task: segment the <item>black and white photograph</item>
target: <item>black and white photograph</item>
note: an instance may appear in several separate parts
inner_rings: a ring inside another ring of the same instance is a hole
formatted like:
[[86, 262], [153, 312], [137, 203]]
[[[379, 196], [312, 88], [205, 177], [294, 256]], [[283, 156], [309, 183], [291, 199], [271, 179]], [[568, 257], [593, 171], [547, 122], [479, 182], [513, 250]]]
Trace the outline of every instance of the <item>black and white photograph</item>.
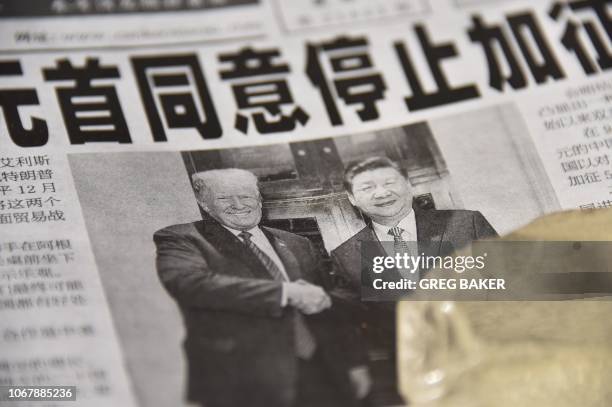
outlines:
[[[556, 205], [550, 186], [543, 182], [527, 133], [513, 105], [500, 105], [464, 114], [372, 132], [288, 143], [215, 150], [69, 155], [70, 163], [97, 264], [131, 379], [141, 404], [149, 406], [185, 405], [202, 406], [391, 406], [403, 404], [397, 392], [394, 302], [361, 302], [359, 244], [364, 241], [390, 242], [399, 247], [409, 241], [427, 242], [446, 241], [458, 248], [475, 240], [494, 237], [531, 220]], [[515, 152], [489, 160], [500, 147]]]

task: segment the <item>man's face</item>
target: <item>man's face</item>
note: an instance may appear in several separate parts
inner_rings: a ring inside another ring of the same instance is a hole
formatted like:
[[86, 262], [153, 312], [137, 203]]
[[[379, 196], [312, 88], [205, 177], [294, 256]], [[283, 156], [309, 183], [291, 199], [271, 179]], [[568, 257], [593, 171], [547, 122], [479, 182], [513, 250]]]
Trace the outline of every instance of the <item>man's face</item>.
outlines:
[[249, 179], [229, 179], [219, 180], [209, 183], [200, 203], [205, 211], [211, 215], [215, 220], [228, 227], [239, 230], [248, 230], [258, 225], [261, 219], [262, 213], [262, 204], [260, 194], [256, 186]]
[[399, 216], [404, 216], [410, 212], [412, 203], [412, 191], [408, 182], [396, 169], [389, 167], [370, 170], [363, 172], [355, 176], [352, 181], [352, 193], [349, 194], [349, 198], [352, 204], [356, 206], [363, 212], [375, 221], [386, 219], [392, 219]]

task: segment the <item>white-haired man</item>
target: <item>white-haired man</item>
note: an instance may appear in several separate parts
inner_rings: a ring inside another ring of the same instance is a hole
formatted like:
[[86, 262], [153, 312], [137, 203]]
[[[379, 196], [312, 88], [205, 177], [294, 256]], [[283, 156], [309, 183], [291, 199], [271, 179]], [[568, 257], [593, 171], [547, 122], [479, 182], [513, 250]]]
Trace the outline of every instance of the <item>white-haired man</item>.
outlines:
[[326, 406], [353, 405], [369, 391], [369, 382], [360, 351], [351, 347], [349, 328], [332, 317], [330, 298], [321, 287], [319, 256], [308, 239], [285, 231], [259, 226], [262, 215], [262, 200], [255, 176], [248, 171], [239, 169], [224, 169], [200, 172], [193, 175], [193, 184], [199, 204], [211, 219], [168, 227], [156, 232], [154, 238], [157, 248], [157, 267], [160, 278], [169, 293], [176, 299], [184, 318], [187, 334], [184, 346], [188, 363], [188, 399], [208, 407], [249, 405], [257, 407]]

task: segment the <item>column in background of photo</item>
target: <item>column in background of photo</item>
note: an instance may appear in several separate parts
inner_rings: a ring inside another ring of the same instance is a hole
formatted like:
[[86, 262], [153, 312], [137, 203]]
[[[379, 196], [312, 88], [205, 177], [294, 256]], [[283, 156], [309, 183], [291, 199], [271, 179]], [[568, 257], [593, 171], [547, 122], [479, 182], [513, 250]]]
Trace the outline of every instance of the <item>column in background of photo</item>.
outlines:
[[514, 104], [505, 104], [436, 119], [429, 122], [436, 141], [445, 159], [452, 177], [454, 189], [459, 190], [465, 209], [480, 210], [502, 236], [540, 216], [560, 209], [559, 203], [548, 179], [525, 123]]

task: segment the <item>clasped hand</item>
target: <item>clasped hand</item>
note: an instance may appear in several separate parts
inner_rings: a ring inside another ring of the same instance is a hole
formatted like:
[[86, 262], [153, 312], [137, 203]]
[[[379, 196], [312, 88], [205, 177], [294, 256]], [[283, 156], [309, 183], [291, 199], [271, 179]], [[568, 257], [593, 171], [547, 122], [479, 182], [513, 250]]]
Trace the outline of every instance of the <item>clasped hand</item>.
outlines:
[[285, 284], [288, 305], [295, 307], [304, 314], [316, 314], [331, 306], [331, 300], [330, 298], [321, 287], [300, 279], [295, 281], [291, 282]]

